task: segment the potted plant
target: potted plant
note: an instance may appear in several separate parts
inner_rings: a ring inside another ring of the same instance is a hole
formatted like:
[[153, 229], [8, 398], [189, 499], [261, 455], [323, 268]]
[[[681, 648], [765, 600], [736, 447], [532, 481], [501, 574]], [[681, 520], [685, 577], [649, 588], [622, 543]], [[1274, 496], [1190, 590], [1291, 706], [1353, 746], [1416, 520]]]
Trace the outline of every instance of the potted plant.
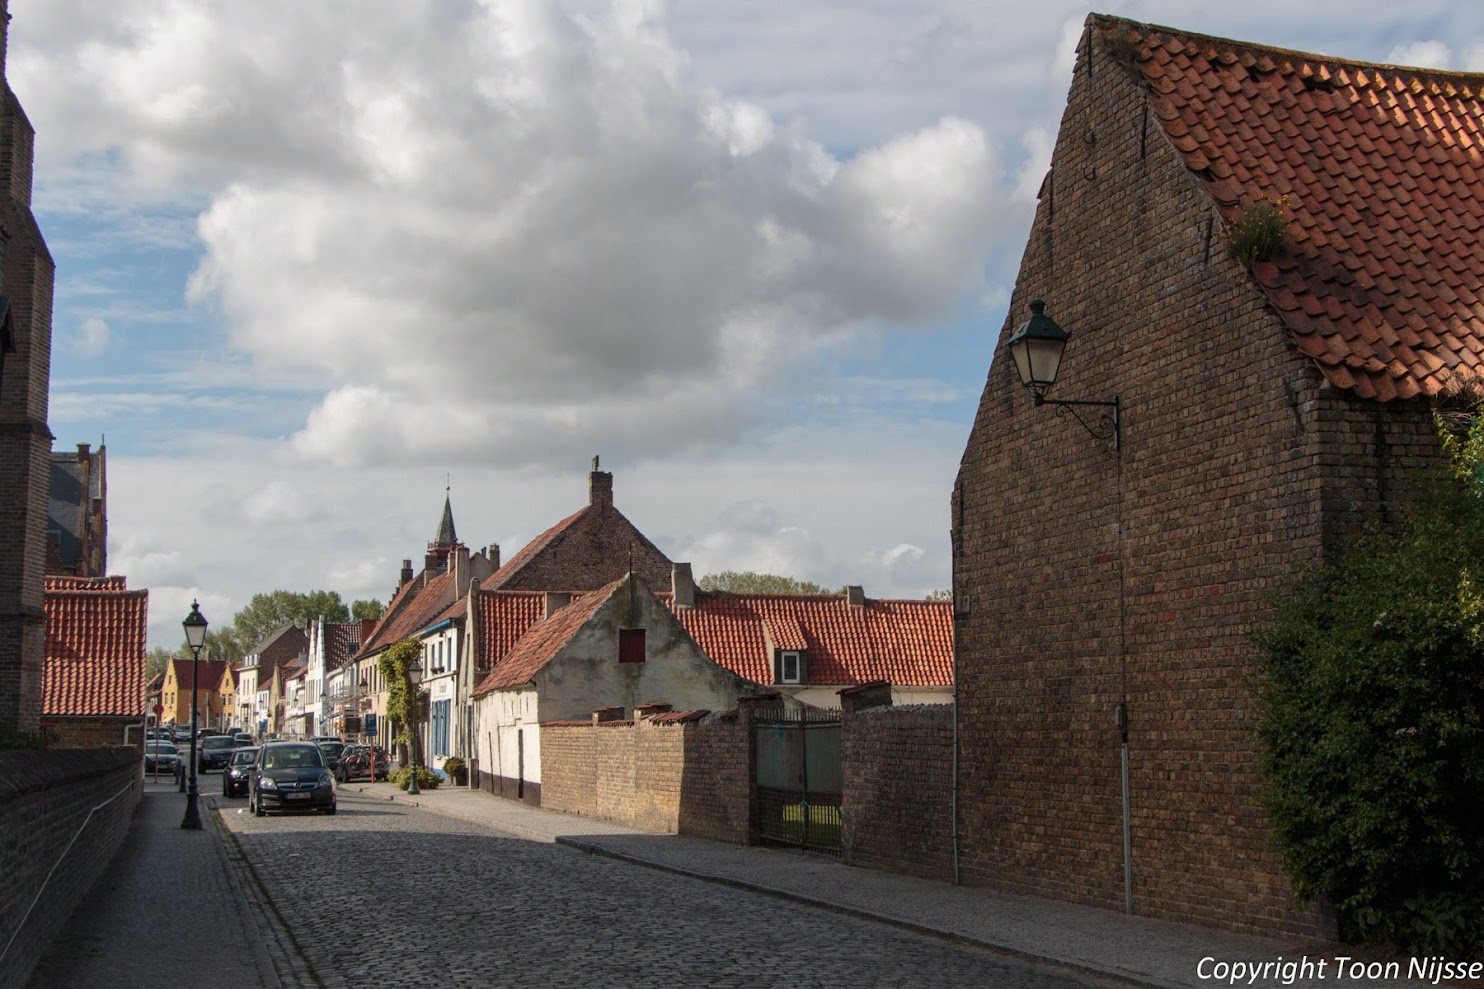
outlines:
[[464, 759], [453, 755], [444, 761], [442, 768], [455, 785], [464, 786], [468, 784], [468, 769]]

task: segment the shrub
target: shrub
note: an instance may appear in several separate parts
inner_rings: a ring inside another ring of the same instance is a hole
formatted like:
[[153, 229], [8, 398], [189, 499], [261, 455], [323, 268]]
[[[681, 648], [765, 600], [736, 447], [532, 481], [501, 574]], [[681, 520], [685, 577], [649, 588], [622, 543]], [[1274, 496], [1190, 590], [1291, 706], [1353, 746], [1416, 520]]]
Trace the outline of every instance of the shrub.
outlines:
[[[419, 789], [436, 789], [441, 781], [441, 777], [425, 766], [419, 765], [417, 768]], [[408, 789], [411, 773], [411, 767], [403, 767], [389, 774], [389, 781], [400, 789], [404, 790]]]
[[462, 784], [466, 781], [467, 765], [463, 759], [453, 755], [445, 760], [442, 769], [454, 783]]
[[1362, 536], [1333, 565], [1306, 576], [1276, 604], [1274, 619], [1258, 633], [1263, 802], [1296, 893], [1305, 899], [1332, 896], [1345, 940], [1382, 942], [1415, 953], [1472, 957], [1484, 952], [1484, 847], [1478, 827], [1484, 816], [1484, 529], [1484, 493], [1475, 479], [1484, 463], [1484, 428], [1476, 418], [1467, 443], [1449, 442], [1455, 461], [1454, 476], [1434, 478], [1418, 489], [1398, 531]]
[[1236, 218], [1226, 224], [1221, 235], [1230, 255], [1250, 270], [1255, 262], [1271, 260], [1285, 249], [1288, 230], [1291, 224], [1291, 197], [1285, 194], [1274, 201], [1263, 195], [1242, 210]]

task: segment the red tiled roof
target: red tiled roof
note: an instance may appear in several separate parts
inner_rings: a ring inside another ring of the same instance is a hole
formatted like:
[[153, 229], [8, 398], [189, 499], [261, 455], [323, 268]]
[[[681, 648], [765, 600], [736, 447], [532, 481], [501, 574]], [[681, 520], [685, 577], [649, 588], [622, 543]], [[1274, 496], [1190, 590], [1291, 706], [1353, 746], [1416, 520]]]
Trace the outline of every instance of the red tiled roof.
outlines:
[[594, 506], [588, 505], [562, 520], [532, 540], [515, 555], [482, 583], [481, 588], [487, 590], [497, 590], [510, 580], [525, 566], [591, 510]]
[[[199, 661], [200, 677], [199, 690], [212, 691], [219, 689], [222, 677], [227, 665], [225, 660], [215, 660], [203, 659]], [[192, 671], [194, 659], [172, 659], [171, 664], [173, 668], [178, 689], [183, 691], [192, 689]]]
[[361, 649], [359, 655], [366, 655], [389, 647], [433, 623], [437, 617], [436, 605], [442, 593], [452, 585], [454, 578], [453, 570], [448, 570], [427, 577], [426, 583], [419, 577], [400, 588], [368, 640]]
[[346, 623], [333, 623], [327, 622], [324, 626], [324, 631], [326, 658], [326, 669], [331, 671], [340, 669], [352, 655], [353, 647], [358, 653], [363, 633], [363, 627], [360, 621]]
[[709, 658], [719, 665], [759, 684], [775, 682], [768, 637], [776, 649], [807, 649], [809, 683], [844, 686], [884, 679], [897, 686], [949, 686], [953, 680], [953, 627], [951, 602], [939, 601], [868, 599], [863, 606], [851, 606], [843, 595], [782, 595], [697, 592], [693, 609], [675, 609], [671, 594], [659, 595]]
[[477, 597], [479, 637], [474, 647], [476, 668], [482, 670], [489, 668], [501, 660], [530, 628], [540, 621], [544, 612], [544, 593], [532, 591], [499, 591], [491, 593], [481, 591]]
[[1484, 75], [1367, 64], [1213, 38], [1109, 18], [1095, 20], [1093, 27], [1128, 32], [1140, 47], [1136, 67], [1149, 88], [1152, 118], [1229, 223], [1258, 198], [1292, 196], [1288, 250], [1252, 268], [1257, 283], [1290, 329], [1300, 351], [1313, 359], [1331, 384], [1380, 401], [1451, 392], [1484, 378], [1484, 117]]
[[125, 577], [88, 579], [47, 577], [44, 584], [44, 601], [47, 623], [41, 714], [53, 716], [106, 716], [141, 717], [144, 713], [145, 661], [148, 591], [127, 591]]
[[548, 618], [533, 626], [480, 682], [474, 693], [477, 698], [494, 690], [519, 686], [529, 682], [542, 669], [625, 580], [626, 576], [597, 591], [575, 600]]

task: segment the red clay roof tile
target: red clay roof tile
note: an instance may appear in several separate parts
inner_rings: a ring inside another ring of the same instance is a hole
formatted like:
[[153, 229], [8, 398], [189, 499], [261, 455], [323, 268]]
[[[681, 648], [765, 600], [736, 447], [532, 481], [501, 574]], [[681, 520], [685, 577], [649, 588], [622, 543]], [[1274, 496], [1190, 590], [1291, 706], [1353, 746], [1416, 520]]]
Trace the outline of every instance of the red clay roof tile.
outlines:
[[127, 591], [125, 577], [85, 578], [47, 577], [44, 583], [44, 606], [47, 619], [45, 657], [42, 687], [42, 714], [54, 716], [106, 716], [141, 717], [145, 711], [145, 657], [148, 591]]
[[[1143, 49], [1137, 66], [1149, 88], [1153, 116], [1186, 166], [1214, 177], [1202, 184], [1228, 221], [1257, 197], [1293, 196], [1289, 267], [1255, 266], [1254, 277], [1292, 329], [1302, 351], [1313, 357], [1332, 384], [1381, 399], [1442, 394], [1460, 381], [1484, 381], [1484, 315], [1454, 301], [1484, 280], [1484, 254], [1476, 240], [1484, 205], [1484, 173], [1479, 160], [1484, 105], [1479, 95], [1484, 76], [1349, 62], [1121, 21]], [[1383, 344], [1400, 338], [1413, 347], [1405, 356], [1388, 352]], [[1363, 295], [1343, 290], [1360, 271], [1367, 274]], [[1310, 334], [1350, 341], [1337, 347], [1304, 339]]]

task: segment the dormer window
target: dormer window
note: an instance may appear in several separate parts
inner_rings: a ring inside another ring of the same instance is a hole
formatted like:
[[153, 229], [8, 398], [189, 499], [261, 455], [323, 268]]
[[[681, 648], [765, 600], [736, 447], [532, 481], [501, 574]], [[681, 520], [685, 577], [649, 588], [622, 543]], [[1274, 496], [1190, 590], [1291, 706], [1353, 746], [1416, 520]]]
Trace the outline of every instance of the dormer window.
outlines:
[[803, 684], [806, 680], [806, 663], [804, 651], [789, 650], [785, 651], [781, 650], [777, 654], [775, 674], [775, 682], [782, 684]]

